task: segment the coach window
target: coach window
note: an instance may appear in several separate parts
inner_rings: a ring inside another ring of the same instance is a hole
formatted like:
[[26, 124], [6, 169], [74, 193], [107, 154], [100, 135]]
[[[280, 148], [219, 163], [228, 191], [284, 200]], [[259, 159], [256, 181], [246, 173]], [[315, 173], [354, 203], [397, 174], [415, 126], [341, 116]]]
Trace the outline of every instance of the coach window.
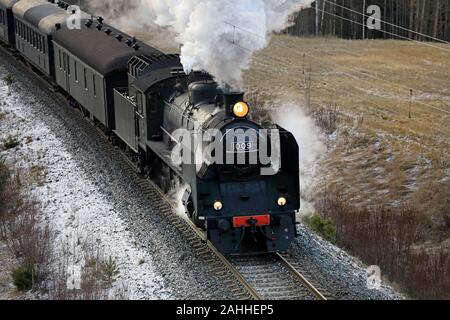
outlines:
[[85, 90], [88, 91], [87, 78], [87, 71], [85, 67], [84, 70], [84, 78]]
[[94, 97], [98, 96], [97, 95], [96, 84], [96, 77], [97, 76], [93, 75], [93, 87]]
[[59, 69], [62, 70], [62, 58], [61, 53], [62, 53], [60, 49], [58, 49], [59, 63]]
[[77, 66], [77, 62], [78, 61], [74, 60], [74, 68], [75, 80], [77, 84], [78, 82], [78, 75]]

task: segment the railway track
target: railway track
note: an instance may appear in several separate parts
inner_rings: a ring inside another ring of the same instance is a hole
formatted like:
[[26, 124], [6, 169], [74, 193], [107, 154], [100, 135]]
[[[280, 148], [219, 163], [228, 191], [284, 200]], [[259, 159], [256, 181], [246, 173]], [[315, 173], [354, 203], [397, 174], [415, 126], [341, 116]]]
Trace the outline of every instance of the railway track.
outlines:
[[[319, 290], [307, 280], [293, 263], [289, 262], [288, 257], [278, 254], [259, 256], [225, 258], [207, 239], [204, 232], [200, 230], [188, 219], [177, 214], [173, 201], [164, 194], [154, 182], [139, 174], [134, 164], [122, 150], [110, 143], [108, 136], [80, 112], [76, 112], [70, 105], [64, 95], [55, 91], [49, 83], [38, 74], [33, 73], [34, 78], [59, 102], [71, 110], [77, 123], [90, 137], [100, 150], [120, 164], [123, 169], [140, 187], [143, 193], [153, 205], [179, 232], [188, 242], [197, 256], [208, 264], [224, 285], [236, 298], [244, 300], [288, 299], [326, 300], [325, 296], [321, 294]], [[6, 48], [0, 46], [4, 53], [21, 64], [21, 66], [29, 70], [29, 66], [22, 60], [15, 56]]]

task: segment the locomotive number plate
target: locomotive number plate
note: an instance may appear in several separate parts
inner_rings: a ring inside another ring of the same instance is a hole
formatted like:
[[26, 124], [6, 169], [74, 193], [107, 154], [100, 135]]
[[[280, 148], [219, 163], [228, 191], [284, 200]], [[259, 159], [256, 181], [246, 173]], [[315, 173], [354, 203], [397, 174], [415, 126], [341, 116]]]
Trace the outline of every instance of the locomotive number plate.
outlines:
[[232, 148], [234, 152], [247, 152], [252, 151], [254, 150], [253, 146], [253, 142], [235, 142], [233, 143], [232, 144]]
[[252, 221], [254, 226], [266, 226], [270, 225], [270, 215], [262, 215], [258, 216], [250, 216], [234, 217], [233, 220], [233, 225], [235, 228], [246, 227], [251, 227], [252, 225]]

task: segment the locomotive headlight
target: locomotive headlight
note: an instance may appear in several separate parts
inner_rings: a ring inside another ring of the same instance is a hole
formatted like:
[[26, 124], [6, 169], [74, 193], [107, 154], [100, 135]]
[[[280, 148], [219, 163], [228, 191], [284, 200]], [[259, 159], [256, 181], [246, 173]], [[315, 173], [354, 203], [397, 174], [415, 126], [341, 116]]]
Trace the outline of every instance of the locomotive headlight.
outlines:
[[217, 201], [213, 203], [215, 204], [213, 205], [215, 210], [218, 211], [222, 210], [223, 206], [222, 202], [221, 201]]
[[279, 197], [277, 201], [277, 202], [280, 207], [284, 207], [287, 203], [287, 199], [284, 197]]
[[243, 118], [247, 116], [249, 112], [249, 106], [244, 102], [239, 102], [235, 104], [233, 108], [233, 112], [236, 117]]

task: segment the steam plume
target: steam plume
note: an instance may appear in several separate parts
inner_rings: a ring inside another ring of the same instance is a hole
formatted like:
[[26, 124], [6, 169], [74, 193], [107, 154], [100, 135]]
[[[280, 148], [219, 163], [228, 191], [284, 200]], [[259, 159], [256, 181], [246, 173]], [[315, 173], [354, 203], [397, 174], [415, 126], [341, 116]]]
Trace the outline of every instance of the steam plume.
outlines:
[[155, 25], [162, 27], [169, 27], [175, 34], [175, 41], [182, 45], [181, 54], [181, 59], [186, 72], [194, 70], [204, 70], [210, 73], [221, 83], [225, 83], [237, 89], [242, 86], [242, 72], [250, 67], [252, 54], [266, 46], [271, 33], [284, 29], [287, 25], [289, 16], [304, 6], [309, 4], [312, 0], [144, 0], [135, 0], [125, 4], [104, 0], [95, 0], [90, 3], [92, 8], [107, 12], [111, 16], [116, 19], [116, 23], [121, 26], [140, 25], [149, 28]]
[[300, 179], [302, 202], [302, 208], [301, 213], [310, 213], [314, 211], [313, 205], [307, 201], [312, 194], [311, 189], [313, 186], [317, 164], [326, 151], [326, 146], [322, 140], [320, 134], [320, 129], [315, 125], [315, 121], [304, 113], [300, 106], [292, 102], [281, 103], [279, 108], [272, 111], [272, 119], [282, 127], [292, 133], [299, 145], [300, 161]]

